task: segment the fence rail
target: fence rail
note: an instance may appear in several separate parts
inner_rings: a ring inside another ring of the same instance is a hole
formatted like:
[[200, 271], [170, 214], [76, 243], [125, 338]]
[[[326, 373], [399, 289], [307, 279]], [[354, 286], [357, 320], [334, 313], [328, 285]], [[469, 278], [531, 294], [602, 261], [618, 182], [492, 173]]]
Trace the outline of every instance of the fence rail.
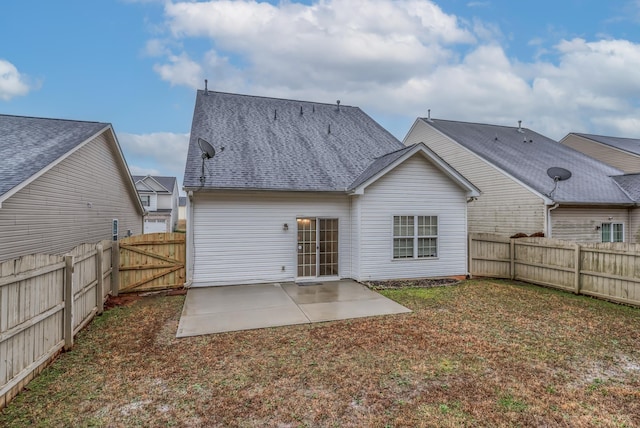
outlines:
[[104, 298], [112, 292], [112, 257], [118, 246], [110, 241], [103, 241], [97, 244], [82, 244], [63, 256], [42, 254], [31, 255], [0, 263], [0, 410], [62, 350], [72, 348], [75, 334], [91, 321], [93, 317], [103, 311]]
[[640, 244], [615, 243], [595, 244], [581, 244], [545, 238], [521, 238], [515, 239], [489, 234], [469, 234], [469, 272], [475, 276], [486, 276], [519, 280], [631, 305], [640, 306]]

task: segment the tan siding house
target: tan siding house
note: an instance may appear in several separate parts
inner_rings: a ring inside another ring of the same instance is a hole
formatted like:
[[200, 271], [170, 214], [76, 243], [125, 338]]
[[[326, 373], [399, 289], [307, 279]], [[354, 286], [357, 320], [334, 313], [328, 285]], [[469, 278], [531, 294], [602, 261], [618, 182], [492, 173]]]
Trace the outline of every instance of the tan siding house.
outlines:
[[481, 196], [468, 204], [468, 224], [470, 232], [506, 234], [510, 235], [519, 232], [530, 234], [545, 230], [545, 223], [546, 203], [548, 199], [514, 179], [487, 161], [461, 145], [452, 143], [451, 139], [434, 128], [429, 126], [424, 121], [416, 121], [403, 142], [407, 145], [423, 142], [456, 170], [460, 171], [465, 177], [481, 190]]
[[559, 142], [561, 143], [623, 171], [627, 174], [640, 173], [640, 140], [638, 139], [611, 137], [588, 134], [570, 133]]
[[117, 220], [117, 238], [141, 233], [143, 210], [111, 125], [103, 123], [85, 122], [19, 117], [0, 115], [0, 177], [3, 183], [0, 189], [0, 261], [34, 253], [63, 253], [82, 243], [91, 243], [113, 238], [114, 220]]
[[[418, 118], [403, 141], [407, 145], [423, 143], [480, 189], [481, 196], [468, 204], [469, 231], [495, 233], [511, 236], [517, 233], [531, 234], [541, 232], [550, 237], [581, 242], [596, 242], [610, 240], [637, 242], [640, 232], [636, 210], [638, 199], [634, 194], [640, 191], [640, 177], [624, 176], [624, 172], [525, 128], [511, 127], [423, 118]], [[558, 167], [572, 174], [567, 180], [555, 180], [549, 173], [550, 167]]]

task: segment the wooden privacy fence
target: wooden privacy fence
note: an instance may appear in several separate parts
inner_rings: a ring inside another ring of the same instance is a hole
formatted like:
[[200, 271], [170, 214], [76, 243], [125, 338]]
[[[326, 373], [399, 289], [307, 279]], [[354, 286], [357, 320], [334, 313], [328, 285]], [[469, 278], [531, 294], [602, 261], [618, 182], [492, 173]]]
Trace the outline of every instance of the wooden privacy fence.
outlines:
[[74, 336], [98, 314], [102, 312], [104, 299], [112, 290], [112, 251], [115, 247], [111, 241], [103, 241], [97, 244], [82, 244], [64, 256], [40, 254], [26, 256], [10, 261], [0, 262], [0, 410], [63, 349], [70, 349], [73, 344]]
[[135, 292], [184, 287], [185, 279], [185, 260], [186, 246], [185, 233], [152, 233], [129, 237], [119, 241], [119, 292]]
[[640, 306], [640, 244], [610, 243], [581, 244], [545, 238], [519, 238], [515, 239], [489, 234], [469, 234], [469, 271], [471, 275], [513, 279], [551, 287], [622, 303]]

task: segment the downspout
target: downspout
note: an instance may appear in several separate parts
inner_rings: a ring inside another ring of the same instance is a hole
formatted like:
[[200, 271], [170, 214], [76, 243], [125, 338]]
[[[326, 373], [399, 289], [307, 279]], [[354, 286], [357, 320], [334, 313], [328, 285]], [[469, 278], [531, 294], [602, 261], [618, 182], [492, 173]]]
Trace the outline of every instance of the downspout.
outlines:
[[194, 252], [195, 248], [194, 238], [193, 211], [193, 191], [187, 191], [187, 226], [186, 239], [187, 243], [186, 250], [186, 264], [185, 268], [186, 272], [186, 276], [185, 287], [187, 288], [191, 286], [193, 281]]
[[554, 210], [559, 207], [559, 203], [555, 203], [555, 205], [551, 206], [552, 207], [547, 206], [546, 225], [545, 236], [549, 238], [552, 238], [552, 226], [551, 215], [551, 211]]

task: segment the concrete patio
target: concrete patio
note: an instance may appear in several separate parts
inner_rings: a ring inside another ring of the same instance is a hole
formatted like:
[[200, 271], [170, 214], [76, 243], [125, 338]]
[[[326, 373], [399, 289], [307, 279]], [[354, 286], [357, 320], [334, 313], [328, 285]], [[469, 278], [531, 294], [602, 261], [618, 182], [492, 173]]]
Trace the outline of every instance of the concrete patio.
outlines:
[[198, 287], [188, 289], [176, 337], [184, 337], [234, 331], [364, 317], [412, 312], [403, 306], [383, 296], [352, 280], [338, 281], [300, 285], [291, 282], [250, 285], [240, 285], [216, 287]]

